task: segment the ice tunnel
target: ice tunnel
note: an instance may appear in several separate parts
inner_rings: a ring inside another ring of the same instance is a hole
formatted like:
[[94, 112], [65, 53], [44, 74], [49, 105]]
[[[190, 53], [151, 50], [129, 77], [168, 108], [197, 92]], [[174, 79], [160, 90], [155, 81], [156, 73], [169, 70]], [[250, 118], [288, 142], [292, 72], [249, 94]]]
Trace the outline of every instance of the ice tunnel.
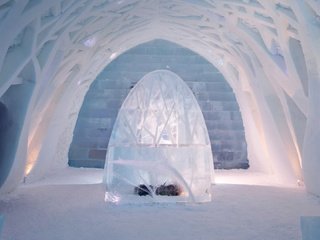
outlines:
[[209, 137], [201, 110], [192, 92], [179, 76], [169, 70], [156, 70], [144, 76], [130, 92], [120, 109], [110, 139], [106, 159], [104, 180], [106, 185], [105, 201], [110, 202], [133, 203], [148, 202], [204, 202], [211, 201], [211, 183], [213, 179], [213, 162]]
[[0, 98], [13, 120], [12, 134], [1, 134], [1, 141], [10, 156], [0, 151], [1, 161], [6, 170], [0, 166], [1, 183], [0, 194], [12, 192], [23, 182], [29, 183], [43, 179], [53, 171], [64, 169], [68, 166], [68, 151], [82, 104], [90, 86], [101, 72], [120, 55], [137, 46], [158, 39], [169, 41], [191, 50], [204, 58], [218, 69], [234, 92], [242, 116], [250, 170], [264, 173], [280, 184], [296, 186], [298, 182], [304, 183], [308, 192], [320, 196], [319, 128], [320, 110], [319, 106], [320, 98], [320, 47], [319, 0], [250, 0], [190, 1], [148, 0], [143, 1], [77, 0], [22, 0], [1, 0], [0, 5], [0, 32], [7, 33], [1, 35], [0, 58]]

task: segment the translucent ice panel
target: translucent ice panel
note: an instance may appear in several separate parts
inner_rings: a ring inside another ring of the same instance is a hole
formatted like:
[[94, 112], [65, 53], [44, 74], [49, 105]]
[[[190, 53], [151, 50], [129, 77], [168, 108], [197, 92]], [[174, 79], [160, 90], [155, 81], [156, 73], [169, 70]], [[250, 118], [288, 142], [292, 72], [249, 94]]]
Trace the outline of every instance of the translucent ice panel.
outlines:
[[213, 173], [213, 163], [210, 143], [201, 110], [190, 89], [176, 74], [165, 70], [159, 70], [150, 73], [143, 77], [130, 92], [119, 111], [109, 143], [105, 167], [106, 201], [117, 202], [202, 202], [211, 201], [211, 181]]

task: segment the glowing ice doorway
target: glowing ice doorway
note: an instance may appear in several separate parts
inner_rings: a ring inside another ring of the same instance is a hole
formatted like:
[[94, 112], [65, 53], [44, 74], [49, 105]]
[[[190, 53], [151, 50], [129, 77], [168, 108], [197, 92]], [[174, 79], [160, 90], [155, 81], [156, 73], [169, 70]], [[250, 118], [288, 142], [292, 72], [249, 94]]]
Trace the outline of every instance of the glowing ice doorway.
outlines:
[[106, 159], [104, 178], [106, 186], [105, 200], [109, 202], [128, 203], [151, 202], [204, 202], [211, 201], [211, 184], [213, 177], [213, 161], [210, 142], [207, 130], [201, 110], [192, 92], [180, 77], [172, 72], [165, 70], [157, 70], [145, 75], [130, 92], [119, 111], [110, 139]]

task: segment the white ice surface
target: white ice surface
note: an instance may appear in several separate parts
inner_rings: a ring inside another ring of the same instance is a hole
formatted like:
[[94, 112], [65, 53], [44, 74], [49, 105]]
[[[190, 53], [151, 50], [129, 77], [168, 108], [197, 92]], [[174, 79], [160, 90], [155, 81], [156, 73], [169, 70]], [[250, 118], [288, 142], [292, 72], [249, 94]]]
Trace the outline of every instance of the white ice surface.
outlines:
[[203, 204], [164, 204], [142, 205], [124, 205], [120, 206], [108, 205], [103, 201], [104, 189], [101, 181], [103, 170], [79, 169], [68, 168], [37, 183], [21, 186], [15, 193], [0, 200], [0, 213], [5, 216], [5, 223], [2, 235], [2, 240], [37, 240], [66, 239], [70, 240], [105, 239], [120, 240], [133, 239], [177, 239], [181, 240], [192, 239], [243, 240], [254, 239], [279, 240], [285, 239], [296, 240], [301, 239], [300, 222], [300, 216], [313, 216], [320, 215], [320, 200], [307, 194], [304, 187], [288, 188], [273, 185], [272, 179], [258, 173], [239, 171], [216, 171], [216, 178], [217, 185], [213, 186], [213, 202]]

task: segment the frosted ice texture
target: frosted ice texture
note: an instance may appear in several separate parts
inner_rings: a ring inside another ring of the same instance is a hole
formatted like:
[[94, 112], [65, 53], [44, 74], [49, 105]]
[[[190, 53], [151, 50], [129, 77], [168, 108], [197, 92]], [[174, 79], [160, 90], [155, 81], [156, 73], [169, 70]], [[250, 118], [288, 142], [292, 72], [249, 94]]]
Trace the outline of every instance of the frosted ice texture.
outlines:
[[[202, 113], [196, 100], [188, 86], [175, 74], [166, 70], [157, 70], [146, 75], [139, 81], [126, 98], [118, 114], [109, 143], [105, 167], [106, 201], [117, 202], [200, 202], [211, 201], [211, 181], [213, 173], [213, 161], [211, 151], [211, 147]], [[156, 189], [160, 186], [174, 184], [182, 188], [182, 193], [178, 196], [161, 196], [156, 193]], [[134, 194], [134, 189], [141, 185], [146, 186], [150, 194], [146, 196], [139, 196]]]

